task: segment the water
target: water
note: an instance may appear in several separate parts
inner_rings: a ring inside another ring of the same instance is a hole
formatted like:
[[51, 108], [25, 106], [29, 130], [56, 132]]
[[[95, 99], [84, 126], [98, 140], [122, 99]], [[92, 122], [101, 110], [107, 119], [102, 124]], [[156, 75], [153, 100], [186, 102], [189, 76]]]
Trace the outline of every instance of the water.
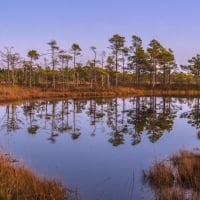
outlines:
[[68, 187], [79, 190], [80, 199], [87, 200], [92, 200], [99, 199], [103, 200], [140, 199], [149, 199], [152, 194], [147, 185], [142, 184], [142, 170], [148, 169], [156, 159], [167, 159], [169, 155], [183, 149], [192, 149], [198, 147], [200, 141], [197, 136], [198, 129], [200, 128], [200, 111], [199, 99], [195, 98], [144, 97], [132, 98], [123, 99], [79, 100], [45, 101], [29, 102], [18, 104], [13, 104], [0, 106], [0, 143], [4, 152], [9, 153], [42, 176], [58, 178]]

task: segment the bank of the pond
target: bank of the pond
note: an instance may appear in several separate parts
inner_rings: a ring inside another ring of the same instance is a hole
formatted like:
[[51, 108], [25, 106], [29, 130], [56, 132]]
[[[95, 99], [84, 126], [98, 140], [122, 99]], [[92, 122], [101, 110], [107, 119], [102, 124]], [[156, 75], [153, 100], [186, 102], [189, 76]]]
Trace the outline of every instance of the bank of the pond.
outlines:
[[60, 200], [70, 200], [72, 194], [63, 186], [61, 182], [53, 179], [51, 180], [44, 178], [40, 178], [35, 175], [30, 169], [27, 169], [24, 165], [17, 163], [19, 162], [14, 162], [14, 160], [1, 152], [0, 155], [0, 199], [8, 199], [23, 200], [21, 199], [28, 200], [36, 200], [34, 199], [43, 200], [55, 200], [53, 199]]
[[139, 89], [131, 87], [111, 87], [108, 89], [99, 88], [97, 89], [82, 88], [66, 89], [59, 88], [55, 89], [30, 88], [29, 88], [14, 86], [10, 87], [4, 86], [0, 86], [0, 102], [16, 101], [27, 100], [39, 99], [54, 98], [87, 98], [110, 97], [117, 97], [140, 96], [150, 96], [154, 95], [157, 96], [161, 95], [178, 96], [187, 96], [185, 95], [195, 96], [200, 95], [200, 90], [194, 89], [186, 89], [188, 90], [181, 89], [177, 90], [171, 89]]

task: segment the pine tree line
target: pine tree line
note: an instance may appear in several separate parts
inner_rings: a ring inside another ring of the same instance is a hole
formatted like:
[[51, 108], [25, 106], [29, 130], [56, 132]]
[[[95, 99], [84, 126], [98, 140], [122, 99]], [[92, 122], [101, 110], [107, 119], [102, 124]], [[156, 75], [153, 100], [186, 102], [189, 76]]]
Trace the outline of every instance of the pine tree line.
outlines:
[[11, 86], [16, 85], [28, 87], [61, 88], [80, 88], [81, 86], [91, 88], [108, 88], [112, 86], [147, 87], [154, 88], [160, 87], [164, 88], [175, 87], [185, 85], [195, 87], [199, 85], [200, 81], [200, 55], [198, 54], [190, 59], [188, 61], [188, 65], [182, 65], [178, 67], [175, 61], [174, 53], [170, 48], [166, 48], [155, 39], [151, 40], [147, 48], [143, 48], [142, 40], [139, 36], [133, 35], [130, 47], [125, 45], [125, 37], [115, 34], [109, 39], [109, 48], [108, 52], [105, 51], [99, 52], [95, 46], [91, 46], [93, 58], [85, 63], [78, 62], [80, 55], [81, 57], [82, 50], [79, 44], [73, 43], [69, 51], [60, 49], [55, 40], [48, 41], [49, 51], [46, 53], [40, 53], [34, 49], [28, 50], [26, 58], [21, 57], [19, 53], [15, 52], [13, 47], [5, 47], [0, 53], [1, 66], [0, 69], [0, 83]]

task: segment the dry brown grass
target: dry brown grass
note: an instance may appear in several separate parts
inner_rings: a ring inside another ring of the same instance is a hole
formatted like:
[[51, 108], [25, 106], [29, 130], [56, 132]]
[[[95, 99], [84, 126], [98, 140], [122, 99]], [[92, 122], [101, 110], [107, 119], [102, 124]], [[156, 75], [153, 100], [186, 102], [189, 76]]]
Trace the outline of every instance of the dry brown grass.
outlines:
[[155, 199], [158, 200], [185, 200], [185, 192], [179, 187], [170, 188], [168, 187], [162, 187], [161, 189], [157, 190], [156, 189], [155, 195]]
[[200, 94], [200, 90], [162, 90], [156, 89], [158, 90], [146, 89], [138, 89], [131, 87], [111, 87], [107, 89], [101, 88], [90, 89], [90, 88], [82, 88], [77, 87], [72, 89], [64, 88], [59, 88], [55, 89], [49, 88], [50, 89], [34, 88], [30, 88], [15, 86], [0, 86], [0, 102], [15, 101], [28, 100], [46, 98], [84, 98], [107, 97], [117, 97], [140, 96], [162, 95], [171, 96], [178, 96], [191, 95], [195, 96]]
[[186, 151], [181, 151], [170, 158], [170, 161], [165, 161], [155, 162], [153, 166], [146, 172], [144, 172], [144, 181], [150, 185], [155, 192], [156, 199], [162, 199], [171, 200], [175, 199], [179, 200], [188, 199], [200, 199], [200, 152], [191, 152], [184, 150]]
[[41, 97], [43, 96], [40, 90], [41, 89], [32, 89], [26, 88], [15, 86], [11, 87], [1, 86], [0, 89], [0, 101], [11, 101], [15, 100], [30, 99], [36, 98], [41, 96]]
[[70, 199], [67, 195], [67, 191], [60, 181], [53, 180], [49, 180], [45, 178], [38, 178], [33, 172], [22, 165], [14, 163], [4, 155], [0, 155], [0, 200], [61, 200]]
[[156, 187], [159, 187], [161, 185], [167, 187], [168, 187], [172, 186], [174, 181], [174, 177], [173, 172], [171, 166], [166, 165], [166, 163], [162, 162], [155, 162], [153, 167], [149, 171], [147, 176], [146, 176], [149, 183], [150, 184]]
[[181, 151], [179, 154], [175, 155], [171, 158], [172, 161], [174, 166], [176, 167], [178, 172], [177, 175], [177, 180], [178, 184], [185, 188], [189, 188], [200, 191], [200, 154], [199, 154], [192, 152], [185, 151]]

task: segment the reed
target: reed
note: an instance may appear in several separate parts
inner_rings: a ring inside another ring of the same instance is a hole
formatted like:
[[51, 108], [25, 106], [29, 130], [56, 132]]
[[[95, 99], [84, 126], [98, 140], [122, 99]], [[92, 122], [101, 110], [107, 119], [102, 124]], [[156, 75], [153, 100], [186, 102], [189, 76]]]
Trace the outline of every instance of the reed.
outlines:
[[172, 160], [174, 168], [175, 166], [178, 172], [176, 176], [177, 180], [177, 183], [181, 186], [185, 188], [193, 189], [197, 191], [197, 190], [200, 191], [200, 154], [199, 154], [192, 152], [185, 151], [181, 151], [179, 154], [172, 156], [171, 160]]
[[8, 157], [2, 154], [1, 153], [0, 160], [0, 200], [56, 200], [66, 200], [70, 199], [68, 193], [67, 189], [62, 185], [62, 183], [54, 179], [50, 180], [49, 180], [45, 178], [40, 178], [35, 175], [31, 170], [27, 169], [24, 165], [17, 163], [12, 162], [10, 158], [8, 160]]
[[155, 186], [153, 187], [165, 186], [165, 187], [168, 186], [168, 187], [172, 186], [174, 181], [174, 177], [173, 172], [171, 166], [165, 165], [167, 164], [162, 161], [162, 162], [155, 162], [153, 166], [148, 172], [148, 174], [146, 174], [146, 180], [150, 183], [148, 184]]
[[165, 90], [159, 89], [143, 89], [131, 87], [120, 87], [98, 88], [94, 88], [96, 89], [77, 87], [72, 89], [68, 88], [59, 88], [55, 89], [49, 88], [31, 88], [16, 86], [0, 86], [0, 102], [15, 101], [50, 98], [85, 98], [108, 97], [118, 97], [141, 96], [158, 96], [162, 95], [167, 96], [195, 96], [200, 95], [200, 90], [181, 90], [169, 89]]
[[176, 200], [189, 199], [200, 199], [200, 152], [197, 152], [183, 150], [175, 154], [170, 157], [169, 161], [158, 161], [154, 163], [152, 167], [148, 170], [144, 172], [144, 182], [148, 184], [155, 192], [156, 199], [162, 199], [171, 200], [178, 199]]

